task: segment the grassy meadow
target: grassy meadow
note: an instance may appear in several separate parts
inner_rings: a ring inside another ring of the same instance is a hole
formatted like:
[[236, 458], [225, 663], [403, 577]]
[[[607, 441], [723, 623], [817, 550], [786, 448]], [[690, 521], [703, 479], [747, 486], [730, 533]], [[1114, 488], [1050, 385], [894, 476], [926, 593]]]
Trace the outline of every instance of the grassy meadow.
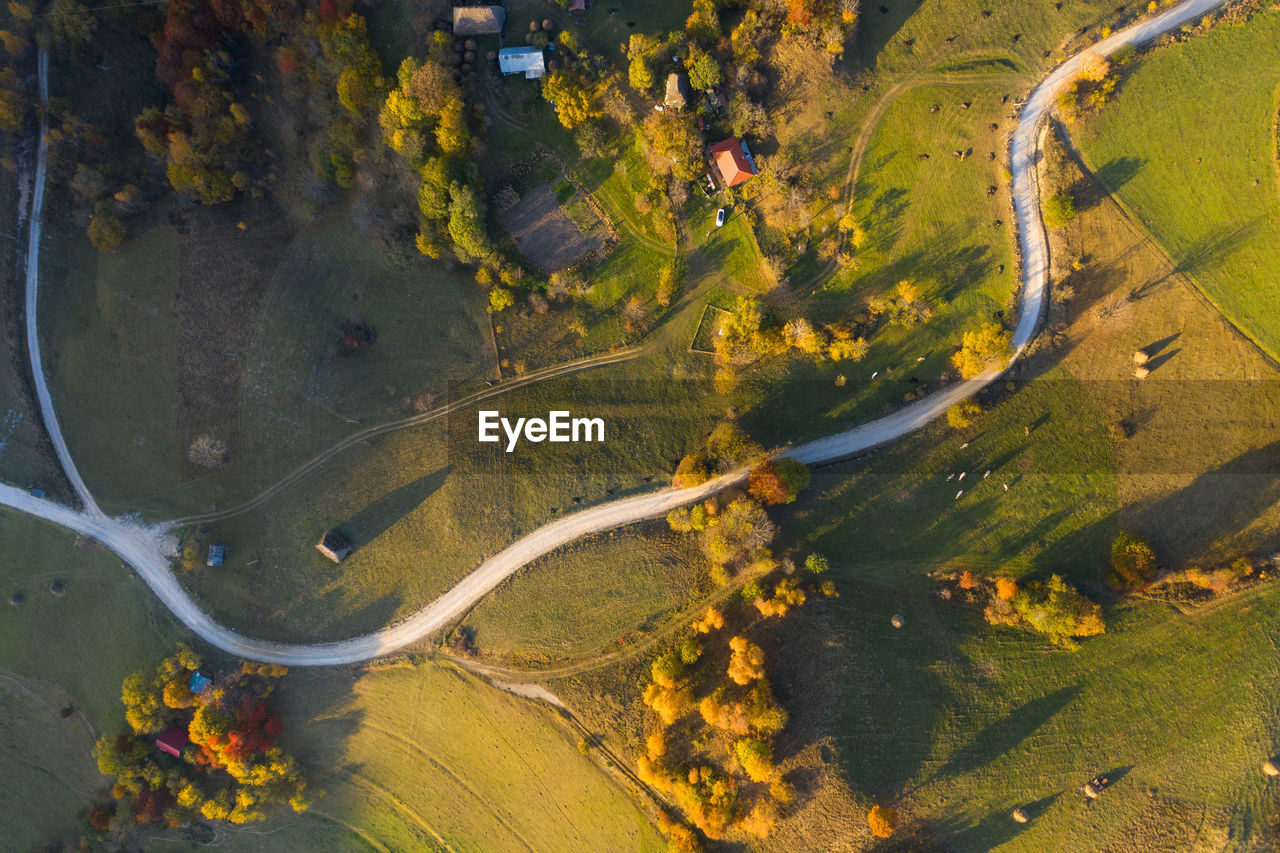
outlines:
[[1280, 299], [1275, 288], [1278, 270], [1274, 247], [1280, 238], [1280, 187], [1277, 183], [1276, 119], [1280, 95], [1280, 12], [1262, 12], [1246, 25], [1219, 25], [1182, 43], [1150, 51], [1126, 74], [1112, 104], [1071, 132], [1090, 166], [1133, 215], [1232, 322], [1274, 358], [1280, 353]]

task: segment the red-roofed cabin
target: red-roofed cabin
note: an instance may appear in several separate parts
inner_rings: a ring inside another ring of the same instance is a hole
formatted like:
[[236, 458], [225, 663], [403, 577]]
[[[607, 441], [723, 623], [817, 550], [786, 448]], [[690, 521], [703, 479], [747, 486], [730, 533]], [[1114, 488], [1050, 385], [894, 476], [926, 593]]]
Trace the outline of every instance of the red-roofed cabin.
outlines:
[[742, 184], [759, 173], [746, 141], [739, 138], [731, 138], [709, 146], [709, 151], [721, 178], [721, 184], [725, 187], [732, 187]]
[[175, 757], [180, 757], [182, 749], [191, 742], [190, 741], [187, 729], [179, 726], [172, 726], [161, 733], [156, 740], [157, 747], [163, 751]]

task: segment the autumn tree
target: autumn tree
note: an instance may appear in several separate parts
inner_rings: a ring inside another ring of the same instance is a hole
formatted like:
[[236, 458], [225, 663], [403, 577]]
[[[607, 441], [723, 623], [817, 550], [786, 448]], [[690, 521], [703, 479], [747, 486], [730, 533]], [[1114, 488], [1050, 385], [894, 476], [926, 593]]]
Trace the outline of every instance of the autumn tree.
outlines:
[[1044, 581], [1032, 581], [1025, 584], [1009, 602], [1014, 612], [1032, 629], [1044, 634], [1057, 644], [1074, 648], [1074, 639], [1098, 635], [1106, 632], [1100, 606], [1083, 596], [1058, 575], [1054, 574]]
[[1147, 584], [1154, 578], [1156, 569], [1156, 560], [1154, 552], [1148, 543], [1139, 536], [1122, 531], [1111, 544], [1111, 566], [1113, 573], [1113, 581], [1117, 586], [1136, 587]]
[[671, 110], [651, 113], [643, 122], [642, 139], [647, 161], [655, 173], [684, 182], [696, 180], [701, 175], [703, 142], [691, 116]]
[[788, 457], [782, 456], [769, 459], [754, 468], [749, 475], [749, 494], [767, 505], [774, 505], [794, 502], [800, 491], [808, 486], [810, 479], [810, 472], [804, 464]]
[[890, 838], [899, 826], [899, 816], [896, 810], [892, 808], [877, 805], [872, 806], [867, 815], [867, 821], [873, 835], [879, 838]]
[[557, 118], [566, 129], [572, 130], [588, 122], [602, 118], [605, 113], [600, 97], [603, 88], [584, 72], [560, 69], [549, 72], [542, 79], [542, 96], [554, 105]]
[[1009, 358], [1010, 337], [1008, 331], [996, 323], [986, 323], [976, 330], [966, 331], [963, 336], [962, 347], [953, 357], [953, 363], [963, 378], [968, 379], [1002, 369]]
[[742, 636], [735, 636], [730, 642], [731, 655], [727, 671], [729, 678], [738, 685], [746, 685], [757, 679], [764, 678], [764, 654], [762, 649]]
[[967, 400], [947, 408], [947, 424], [954, 429], [965, 429], [971, 426], [975, 418], [981, 414], [981, 406], [975, 400]]
[[1074, 199], [1070, 194], [1061, 192], [1048, 197], [1044, 205], [1044, 224], [1051, 229], [1060, 229], [1066, 227], [1075, 219], [1076, 211]]

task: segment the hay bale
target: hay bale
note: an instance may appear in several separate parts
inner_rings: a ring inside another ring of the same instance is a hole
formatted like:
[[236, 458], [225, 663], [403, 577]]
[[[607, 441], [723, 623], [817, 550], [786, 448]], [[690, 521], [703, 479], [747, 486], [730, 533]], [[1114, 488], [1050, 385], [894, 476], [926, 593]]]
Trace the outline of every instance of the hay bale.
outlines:
[[1092, 799], [1098, 799], [1100, 792], [1099, 790], [1091, 781], [1084, 786], [1084, 793], [1087, 798]]
[[1019, 824], [1026, 824], [1029, 820], [1029, 816], [1023, 808], [1019, 807], [1012, 810], [1012, 819]]
[[15, 591], [10, 596], [8, 600], [11, 606], [20, 606], [25, 600], [25, 595], [19, 591]]
[[1280, 765], [1278, 765], [1274, 759], [1269, 758], [1263, 762], [1262, 769], [1264, 774], [1272, 777], [1280, 775]]
[[1134, 377], [1139, 380], [1143, 380], [1149, 376], [1150, 370], [1144, 366], [1135, 367], [1134, 373]]
[[1133, 355], [1133, 361], [1135, 365], [1143, 365], [1147, 363], [1150, 357], [1146, 351], [1142, 349], [1137, 349]]
[[476, 56], [475, 52], [471, 50], [467, 50], [463, 55], [463, 60], [464, 64], [472, 64], [475, 62]]
[[539, 22], [535, 20], [530, 23], [529, 30], [530, 33], [537, 33], [540, 28]]
[[550, 18], [545, 19], [541, 22], [542, 30], [549, 33], [554, 32], [555, 28], [555, 24]]
[[49, 590], [51, 594], [57, 597], [63, 597], [66, 593], [66, 584], [59, 580], [54, 580], [50, 586]]
[[497, 57], [497, 52], [493, 50], [489, 50], [486, 55], [486, 59], [491, 62], [496, 61]]
[[477, 41], [473, 38], [467, 38], [464, 42], [464, 47], [466, 51], [472, 51], [476, 50], [477, 46]]
[[899, 613], [895, 613], [891, 618], [891, 625], [896, 629], [901, 629], [905, 624], [905, 618], [903, 614]]

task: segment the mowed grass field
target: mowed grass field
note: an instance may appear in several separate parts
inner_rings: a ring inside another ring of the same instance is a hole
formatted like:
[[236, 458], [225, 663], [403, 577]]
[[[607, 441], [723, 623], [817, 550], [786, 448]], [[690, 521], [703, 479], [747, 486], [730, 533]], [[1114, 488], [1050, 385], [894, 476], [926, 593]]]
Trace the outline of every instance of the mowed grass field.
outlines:
[[1112, 104], [1072, 133], [1091, 167], [1178, 264], [1239, 328], [1274, 357], [1280, 353], [1280, 296], [1275, 288], [1280, 272], [1274, 249], [1280, 238], [1280, 186], [1277, 182], [1276, 121], [1280, 95], [1280, 13], [1266, 10], [1246, 25], [1222, 25], [1179, 44], [1150, 52], [1126, 75]]
[[[0, 583], [4, 601], [0, 622], [0, 770], [6, 781], [0, 788], [0, 817], [6, 849], [29, 850], [45, 842], [72, 836], [95, 791], [103, 783], [90, 752], [96, 736], [124, 725], [119, 685], [126, 674], [155, 663], [180, 635], [149, 591], [113, 554], [92, 543], [77, 543], [72, 534], [6, 509], [0, 515]], [[65, 596], [53, 596], [48, 589], [56, 579], [65, 583]], [[7, 602], [13, 592], [23, 593], [26, 601], [15, 607]]]
[[710, 588], [704, 559], [689, 549], [687, 539], [670, 532], [663, 521], [599, 536], [567, 547], [536, 561], [480, 602], [465, 621], [484, 658], [521, 664], [580, 659], [633, 645], [646, 631], [676, 617], [676, 609]]

